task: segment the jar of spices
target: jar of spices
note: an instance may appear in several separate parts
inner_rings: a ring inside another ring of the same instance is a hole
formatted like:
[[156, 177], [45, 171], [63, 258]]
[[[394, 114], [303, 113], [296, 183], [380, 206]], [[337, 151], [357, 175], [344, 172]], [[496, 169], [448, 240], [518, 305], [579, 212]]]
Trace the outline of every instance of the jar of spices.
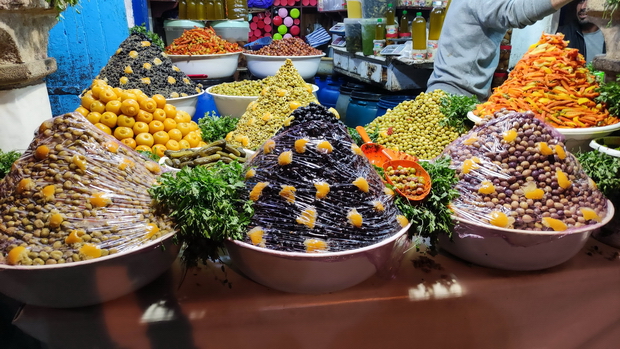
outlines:
[[510, 57], [511, 51], [512, 46], [508, 45], [502, 45], [504, 46], [500, 46], [500, 55], [498, 65], [496, 71], [499, 72], [505, 72], [508, 70], [509, 66]]

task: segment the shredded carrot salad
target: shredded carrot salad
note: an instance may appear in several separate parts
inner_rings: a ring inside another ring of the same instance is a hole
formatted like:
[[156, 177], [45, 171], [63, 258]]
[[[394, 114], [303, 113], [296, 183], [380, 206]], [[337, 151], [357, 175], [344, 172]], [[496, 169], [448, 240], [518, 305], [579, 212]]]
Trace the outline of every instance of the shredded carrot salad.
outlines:
[[601, 104], [597, 104], [593, 99], [600, 94], [596, 91], [598, 84], [594, 77], [586, 67], [584, 58], [576, 49], [568, 48], [563, 34], [552, 35], [543, 33], [541, 39], [530, 48], [510, 73], [507, 80], [500, 86], [495, 89], [488, 101], [477, 106], [474, 114], [480, 116], [488, 116], [503, 108], [520, 112], [531, 111], [535, 113], [537, 118], [555, 127], [562, 128], [579, 128], [599, 126], [605, 126], [618, 123], [619, 119], [610, 115], [607, 109]]
[[210, 28], [196, 28], [184, 31], [180, 37], [174, 40], [172, 44], [166, 47], [165, 51], [167, 54], [178, 55], [194, 55], [217, 54], [221, 54], [233, 52], [238, 52], [242, 51], [241, 47], [236, 43], [232, 43], [225, 40], [220, 37], [215, 33], [214, 29], [209, 27]]

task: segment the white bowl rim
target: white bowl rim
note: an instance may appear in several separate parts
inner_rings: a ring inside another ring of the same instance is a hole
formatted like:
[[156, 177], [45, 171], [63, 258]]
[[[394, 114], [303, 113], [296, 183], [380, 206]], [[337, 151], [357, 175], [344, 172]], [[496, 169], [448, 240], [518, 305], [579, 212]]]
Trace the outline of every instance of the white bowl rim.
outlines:
[[608, 139], [612, 139], [617, 140], [619, 144], [620, 142], [620, 136], [606, 136], [602, 137], [596, 138], [592, 140], [591, 141], [589, 145], [592, 149], [617, 157], [620, 157], [620, 150], [617, 150], [613, 148], [611, 148], [603, 144], [598, 143], [598, 141]]
[[[601, 126], [581, 128], [562, 128], [552, 127], [560, 133], [564, 135], [586, 135], [590, 133], [611, 132], [620, 129], [620, 121], [618, 123], [610, 125], [605, 126]], [[469, 111], [467, 115], [468, 119], [472, 121], [477, 123], [482, 121], [482, 118], [473, 114], [473, 111]]]
[[136, 248], [127, 250], [117, 253], [97, 258], [95, 258], [83, 261], [59, 264], [43, 265], [34, 266], [32, 265], [16, 265], [0, 264], [0, 273], [3, 270], [22, 270], [33, 271], [45, 269], [58, 269], [84, 265], [89, 264], [96, 263], [119, 257], [132, 253], [133, 253], [160, 243], [176, 234], [178, 232], [174, 230], [167, 234], [145, 244], [137, 246]]
[[390, 237], [376, 243], [360, 248], [350, 250], [335, 252], [308, 253], [304, 252], [290, 252], [274, 250], [262, 247], [258, 247], [240, 240], [236, 240], [228, 239], [228, 241], [238, 246], [280, 257], [284, 257], [288, 258], [292, 257], [296, 258], [319, 259], [327, 258], [342, 257], [366, 252], [388, 244], [396, 240], [408, 232], [408, 231], [411, 226], [411, 222], [409, 224]]
[[[240, 96], [224, 95], [211, 92], [210, 90], [214, 87], [221, 85], [222, 84], [217, 84], [219, 85], [213, 85], [209, 87], [205, 90], [206, 93], [212, 95], [212, 96], [223, 97], [247, 99], [256, 99], [261, 96]], [[313, 86], [313, 93], [319, 90], [319, 89], [318, 85], [313, 84], [309, 84]]]
[[323, 57], [327, 54], [323, 53], [318, 55], [294, 56], [284, 56], [264, 55], [260, 55], [244, 52], [243, 53], [245, 56], [249, 56], [267, 59], [267, 60], [271, 59], [274, 60], [289, 59], [294, 60], [294, 59], [315, 58]]
[[564, 231], [540, 231], [516, 229], [503, 228], [480, 222], [468, 220], [468, 219], [452, 215], [453, 218], [456, 223], [461, 222], [477, 226], [483, 228], [495, 230], [499, 232], [508, 233], [530, 235], [536, 236], [537, 235], [558, 236], [578, 234], [597, 229], [602, 227], [611, 221], [616, 210], [610, 200], [607, 200], [607, 213], [604, 219], [599, 223], [592, 225], [587, 225], [575, 228], [570, 228]]
[[213, 54], [193, 55], [183, 55], [167, 54], [168, 57], [177, 58], [201, 58], [216, 57], [225, 56], [238, 55], [242, 53], [244, 51], [240, 51], [236, 52], [232, 52]]
[[172, 98], [165, 98], [167, 103], [169, 100], [175, 101], [180, 101], [186, 99], [194, 98], [198, 97], [206, 92], [203, 89], [200, 93], [192, 95], [180, 97]]

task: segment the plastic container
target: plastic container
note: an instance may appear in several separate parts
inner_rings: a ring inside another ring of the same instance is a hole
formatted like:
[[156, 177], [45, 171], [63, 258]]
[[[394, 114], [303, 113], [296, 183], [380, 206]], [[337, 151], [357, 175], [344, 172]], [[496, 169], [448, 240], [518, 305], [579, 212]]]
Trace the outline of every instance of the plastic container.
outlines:
[[441, 1], [433, 1], [433, 8], [430, 14], [429, 23], [429, 29], [428, 40], [439, 40], [442, 28], [444, 13], [444, 9]]
[[345, 18], [343, 22], [345, 26], [346, 48], [347, 51], [353, 53], [357, 52], [361, 52], [363, 48], [362, 45], [362, 29], [360, 19], [356, 18]]
[[426, 20], [422, 16], [421, 12], [417, 12], [416, 16], [412, 22], [412, 28], [411, 32], [412, 36], [412, 50], [427, 50], [427, 45], [426, 38], [427, 40], [426, 31]]
[[366, 85], [362, 84], [350, 83], [340, 85], [339, 93], [340, 92], [336, 105], [335, 109], [336, 109], [340, 116], [340, 121], [346, 122], [346, 118], [347, 110], [350, 100], [351, 93], [354, 91], [360, 91], [366, 89]]
[[196, 27], [200, 28], [204, 28], [205, 26], [204, 22], [199, 21], [185, 20], [165, 20], [164, 23], [165, 39], [167, 45], [171, 45], [174, 39], [178, 38], [182, 35], [184, 30], [188, 30], [193, 29]]
[[[228, 19], [243, 19], [243, 20], [247, 19], [248, 13], [247, 0], [225, 0], [226, 13]], [[247, 37], [247, 31], [246, 34]]]
[[339, 91], [340, 85], [339, 83], [329, 83], [326, 87], [319, 90], [318, 97], [319, 103], [324, 106], [329, 107], [335, 107], [340, 93]]
[[380, 98], [377, 104], [377, 110], [376, 117], [384, 115], [387, 111], [387, 109], [392, 109], [402, 102], [413, 98], [408, 95], [391, 95], [389, 96], [384, 96]]
[[388, 5], [390, 2], [395, 9], [398, 2], [397, 0], [371, 0], [367, 1], [362, 1], [362, 18], [380, 18], [385, 16], [385, 14], [388, 9]]
[[347, 116], [345, 124], [350, 127], [364, 126], [373, 121], [376, 117], [378, 100], [381, 98], [381, 94], [359, 91], [352, 91], [349, 105], [348, 105], [346, 114]]
[[373, 49], [374, 45], [373, 41], [375, 40], [376, 30], [377, 18], [365, 18], [360, 20], [361, 25], [362, 51], [365, 56], [373, 55]]
[[411, 30], [409, 24], [409, 22], [407, 16], [407, 10], [403, 10], [399, 28], [398, 31], [399, 38], [406, 38], [411, 37]]
[[215, 30], [216, 34], [220, 36], [224, 39], [230, 42], [240, 42], [247, 43], [249, 39], [249, 29], [250, 27], [249, 22], [245, 21], [233, 20], [225, 20], [223, 21], [215, 21], [211, 23], [212, 28]]

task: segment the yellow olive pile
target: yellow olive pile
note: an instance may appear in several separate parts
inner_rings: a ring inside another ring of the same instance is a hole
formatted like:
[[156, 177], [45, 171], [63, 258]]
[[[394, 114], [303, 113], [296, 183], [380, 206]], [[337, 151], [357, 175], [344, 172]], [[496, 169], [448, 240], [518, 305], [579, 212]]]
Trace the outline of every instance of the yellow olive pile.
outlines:
[[460, 136], [453, 127], [439, 125], [444, 116], [440, 111], [440, 100], [446, 93], [438, 90], [429, 93], [422, 93], [413, 100], [404, 101], [385, 114], [375, 119], [366, 128], [370, 130], [379, 129], [379, 136], [376, 142], [394, 150], [398, 150], [422, 159], [431, 159], [439, 155], [448, 144]]
[[395, 169], [390, 165], [387, 169], [386, 174], [397, 189], [399, 189], [403, 194], [408, 196], [413, 195], [421, 195], [424, 193], [425, 179], [422, 177], [416, 175], [416, 170], [415, 168], [399, 166]]
[[238, 123], [236, 129], [226, 136], [226, 141], [236, 147], [242, 147], [248, 149], [256, 149], [277, 132], [281, 127], [286, 125], [292, 120], [289, 116], [297, 108], [317, 101], [312, 92], [312, 87], [303, 80], [290, 60], [286, 60], [272, 79], [265, 79], [265, 86], [257, 100], [250, 103]]
[[111, 87], [101, 80], [94, 80], [90, 90], [86, 91], [81, 98], [81, 106], [75, 110], [84, 116], [99, 129], [113, 136], [132, 149], [143, 151], [150, 151], [164, 157], [164, 150], [176, 150], [202, 146], [206, 144], [201, 138], [198, 125], [191, 120], [191, 116], [186, 112], [177, 110], [175, 106], [166, 103], [166, 99], [161, 95], [148, 96], [138, 89], [126, 90]]

